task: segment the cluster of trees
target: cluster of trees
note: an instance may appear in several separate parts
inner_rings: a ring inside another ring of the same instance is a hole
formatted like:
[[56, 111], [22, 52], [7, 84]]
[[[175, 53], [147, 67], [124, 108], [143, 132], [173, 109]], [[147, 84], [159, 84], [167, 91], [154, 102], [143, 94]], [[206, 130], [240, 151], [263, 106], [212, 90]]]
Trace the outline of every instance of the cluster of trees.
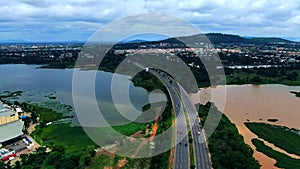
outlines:
[[288, 83], [292, 82], [296, 82], [299, 78], [299, 74], [297, 73], [297, 69], [279, 68], [260, 68], [258, 69], [243, 69], [239, 70], [225, 69], [225, 73], [229, 84], [253, 84], [282, 83], [284, 80]]
[[27, 154], [21, 154], [20, 157], [21, 160], [16, 162], [14, 165], [10, 165], [10, 163], [0, 163], [0, 168], [3, 169], [39, 169], [44, 168], [65, 169], [83, 169], [90, 163], [91, 157], [94, 157], [95, 155], [94, 147], [92, 145], [91, 147], [87, 147], [86, 151], [79, 153], [71, 154], [65, 151], [66, 150], [62, 147], [53, 147], [51, 151], [47, 152], [45, 147], [41, 147], [37, 149], [35, 153]]
[[273, 68], [266, 69], [262, 68], [263, 69], [258, 69], [257, 72], [258, 75], [264, 76], [268, 77], [275, 78], [279, 76], [285, 79], [293, 81], [293, 80], [297, 80], [298, 76], [299, 77], [298, 73], [294, 71], [290, 73], [289, 73], [284, 69], [280, 69], [280, 70]]
[[[254, 159], [253, 155], [253, 151], [250, 146], [244, 143], [243, 137], [239, 134], [237, 129], [233, 123], [231, 123], [229, 119], [223, 114], [219, 111], [217, 109], [213, 104], [210, 112], [217, 117], [217, 116], [221, 115], [222, 117], [216, 129], [210, 138], [208, 138], [208, 142], [209, 150], [212, 156], [211, 157], [213, 168], [217, 169], [226, 168], [240, 168], [255, 169], [259, 169], [260, 167], [259, 163]], [[202, 119], [201, 118], [203, 125], [205, 121], [212, 103], [208, 103], [205, 105], [200, 105], [199, 110], [199, 115]]]
[[160, 80], [157, 77], [150, 73], [145, 71], [140, 71], [132, 80], [132, 81], [136, 86], [140, 86], [144, 88], [148, 91], [151, 91], [155, 89], [159, 89], [165, 91], [166, 93], [166, 90], [164, 86]]

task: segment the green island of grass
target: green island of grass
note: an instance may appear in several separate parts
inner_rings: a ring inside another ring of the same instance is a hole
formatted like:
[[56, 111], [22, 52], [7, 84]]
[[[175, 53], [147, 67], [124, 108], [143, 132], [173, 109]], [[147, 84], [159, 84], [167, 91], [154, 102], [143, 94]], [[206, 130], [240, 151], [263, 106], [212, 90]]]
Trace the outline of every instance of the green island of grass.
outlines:
[[256, 139], [252, 139], [251, 141], [256, 148], [257, 151], [261, 152], [266, 155], [276, 160], [276, 162], [275, 166], [282, 168], [289, 169], [293, 169], [300, 168], [300, 159], [295, 159], [288, 156], [284, 154], [274, 150], [266, 145], [260, 140], [255, 138]]
[[275, 146], [280, 148], [292, 154], [300, 155], [300, 149], [299, 145], [300, 141], [300, 131], [296, 129], [291, 129], [287, 127], [263, 123], [253, 122], [245, 122], [244, 124], [246, 125], [248, 129], [259, 137], [269, 142], [274, 144]]

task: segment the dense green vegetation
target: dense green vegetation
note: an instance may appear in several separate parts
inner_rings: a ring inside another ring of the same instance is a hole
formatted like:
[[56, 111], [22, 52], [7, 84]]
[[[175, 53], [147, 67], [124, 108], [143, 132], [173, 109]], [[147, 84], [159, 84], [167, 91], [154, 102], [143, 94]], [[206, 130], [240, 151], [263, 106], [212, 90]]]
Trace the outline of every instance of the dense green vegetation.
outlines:
[[140, 71], [132, 80], [132, 81], [136, 86], [140, 86], [144, 88], [148, 91], [151, 91], [155, 89], [158, 89], [166, 91], [165, 87], [164, 86], [160, 80], [157, 77], [150, 73], [145, 71]]
[[[86, 134], [81, 127], [71, 127], [67, 124], [57, 124], [53, 125], [50, 125], [43, 128], [38, 127], [36, 131], [33, 134], [34, 139], [46, 146], [51, 147], [55, 147], [60, 146], [64, 147], [67, 155], [79, 154], [84, 153], [86, 149], [92, 146], [94, 147], [96, 146], [90, 139]], [[161, 155], [146, 159], [129, 159], [128, 157], [129, 164], [126, 165], [125, 168], [131, 168], [131, 166], [136, 166], [137, 164], [141, 164], [138, 167], [146, 165], [145, 162], [148, 162], [149, 166], [155, 166], [159, 168], [167, 168], [168, 164], [169, 155], [170, 152]], [[88, 167], [92, 169], [104, 168], [102, 167], [107, 166], [114, 166], [117, 164], [118, 160], [124, 157], [117, 156], [112, 159], [109, 156], [101, 155], [92, 159], [91, 166]], [[141, 126], [145, 129], [145, 125], [141, 125], [137, 123], [131, 123], [126, 125], [113, 127], [115, 129], [119, 132], [123, 134], [127, 134], [129, 135], [134, 133], [139, 130]], [[102, 128], [103, 132], [105, 132], [106, 128]]]
[[[260, 166], [258, 162], [254, 159], [253, 155], [253, 151], [250, 146], [244, 143], [243, 137], [239, 134], [237, 129], [233, 123], [231, 123], [229, 119], [223, 114], [219, 111], [217, 109], [214, 105], [211, 111], [212, 115], [217, 116], [222, 115], [221, 119], [218, 126], [210, 138], [208, 138], [208, 142], [209, 150], [211, 154], [212, 165], [214, 169], [233, 168], [239, 169], [241, 168], [254, 169], [258, 169]], [[204, 125], [204, 123], [208, 114], [211, 103], [207, 103], [206, 105], [200, 105], [199, 110], [199, 116], [203, 118], [201, 120]], [[209, 125], [211, 124], [206, 124]]]
[[42, 147], [37, 149], [35, 153], [28, 154], [24, 154], [20, 155], [21, 161], [16, 163], [13, 168], [16, 169], [42, 169], [46, 168], [73, 169], [84, 169], [86, 165], [90, 164], [90, 160], [95, 154], [95, 152], [93, 147], [89, 147], [87, 148], [83, 151], [79, 153], [66, 153], [64, 147], [59, 146], [61, 147], [53, 147], [51, 151], [52, 152], [48, 152], [47, 153], [46, 148]]
[[112, 126], [113, 130], [114, 129], [123, 135], [130, 136], [138, 131], [145, 131], [146, 127], [146, 124], [133, 122], [125, 125], [116, 126]]
[[258, 139], [253, 139], [251, 140], [253, 144], [254, 145], [255, 145], [257, 151], [259, 151], [272, 158], [276, 160], [276, 162], [275, 166], [282, 168], [289, 169], [293, 169], [300, 168], [300, 161], [299, 159], [295, 159], [288, 156], [282, 153], [278, 152], [267, 146], [260, 140]]
[[269, 69], [263, 68], [259, 68], [261, 69], [256, 69], [250, 70], [252, 69], [231, 70], [227, 69], [225, 70], [226, 76], [227, 84], [277, 84], [292, 85], [290, 86], [296, 85], [300, 85], [300, 80], [299, 73], [300, 75], [300, 70], [296, 69], [288, 70], [290, 69], [279, 69], [267, 68]]
[[173, 121], [175, 117], [174, 117], [172, 105], [170, 102], [167, 102], [166, 105], [164, 112], [161, 115], [161, 117], [159, 117], [158, 125], [159, 125], [157, 130], [157, 134], [161, 134], [162, 133], [166, 130], [172, 127], [172, 119]]
[[245, 124], [251, 132], [255, 133], [258, 137], [263, 139], [271, 143], [272, 143], [276, 146], [287, 151], [288, 152], [293, 154], [300, 155], [300, 146], [299, 148], [300, 139], [299, 130], [293, 129], [288, 128], [283, 126], [272, 125], [264, 123], [248, 122], [245, 123]]
[[54, 125], [43, 126], [45, 127], [39, 126], [38, 126], [32, 135], [35, 140], [41, 144], [45, 146], [51, 147], [56, 146], [61, 146], [65, 147], [66, 151], [69, 152], [73, 153], [74, 152], [78, 152], [85, 149], [86, 147], [91, 145], [95, 145], [95, 144], [86, 134], [82, 128], [83, 127], [70, 127], [69, 124], [52, 124]]
[[38, 105], [34, 104], [27, 104], [27, 107], [30, 111], [31, 112], [35, 114], [39, 117], [39, 122], [44, 123], [50, 122], [58, 120], [62, 118], [62, 114], [56, 112], [51, 109], [42, 107]]

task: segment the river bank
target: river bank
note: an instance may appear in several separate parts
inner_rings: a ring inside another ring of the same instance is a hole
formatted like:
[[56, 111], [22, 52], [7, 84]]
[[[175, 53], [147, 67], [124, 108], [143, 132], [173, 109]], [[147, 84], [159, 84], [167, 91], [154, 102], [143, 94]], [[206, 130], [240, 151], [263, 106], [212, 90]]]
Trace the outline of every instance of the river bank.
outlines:
[[[219, 86], [201, 89], [198, 93], [189, 95], [193, 103], [199, 103], [203, 104], [210, 101], [214, 102], [217, 107], [226, 114], [229, 118], [237, 127], [241, 135], [243, 135], [245, 142], [251, 146], [254, 151], [254, 157], [262, 164], [262, 168], [264, 169], [274, 168], [275, 160], [270, 158], [263, 154], [255, 150], [255, 147], [250, 140], [258, 137], [250, 131], [243, 123], [247, 121], [268, 123], [286, 126], [290, 128], [300, 128], [300, 125], [298, 119], [300, 119], [300, 114], [296, 111], [300, 109], [299, 99], [293, 95], [290, 91], [300, 91], [300, 87], [295, 86], [273, 85], [230, 85], [228, 86]], [[271, 122], [267, 119], [278, 119], [278, 122]], [[226, 99], [225, 106], [224, 104], [224, 98]], [[224, 97], [224, 89], [226, 93]]]

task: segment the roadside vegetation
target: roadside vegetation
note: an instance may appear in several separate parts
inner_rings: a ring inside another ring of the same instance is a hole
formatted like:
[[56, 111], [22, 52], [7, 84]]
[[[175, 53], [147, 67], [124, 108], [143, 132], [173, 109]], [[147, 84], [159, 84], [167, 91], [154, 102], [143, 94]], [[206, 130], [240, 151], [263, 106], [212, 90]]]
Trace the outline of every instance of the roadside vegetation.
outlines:
[[258, 136], [258, 137], [263, 139], [269, 142], [274, 144], [275, 146], [280, 148], [283, 149], [289, 153], [294, 154], [300, 156], [300, 149], [299, 145], [300, 141], [300, 134], [299, 136], [300, 131], [296, 129], [292, 129], [287, 127], [274, 125], [264, 123], [250, 122], [245, 122], [245, 124], [249, 130]]
[[275, 166], [280, 167], [278, 168], [293, 169], [300, 168], [300, 159], [295, 159], [288, 156], [284, 154], [274, 150], [266, 145], [265, 145], [263, 141], [260, 140], [255, 138], [256, 139], [252, 139], [251, 141], [256, 148], [257, 151], [261, 152], [269, 157], [270, 157], [276, 160]]
[[[253, 151], [250, 146], [244, 143], [243, 137], [239, 134], [237, 129], [234, 124], [230, 122], [230, 121], [225, 115], [218, 111], [216, 107], [212, 105], [213, 107], [211, 113], [216, 116], [223, 115], [216, 129], [212, 135], [208, 139], [208, 145], [211, 156], [212, 164], [213, 169], [234, 168], [238, 168], [257, 169], [261, 168], [258, 161], [254, 159], [253, 155]], [[208, 103], [204, 105], [200, 105], [199, 110], [199, 116], [202, 117], [201, 121], [203, 125], [208, 115], [209, 109], [212, 103]], [[211, 124], [206, 124], [209, 125]]]

